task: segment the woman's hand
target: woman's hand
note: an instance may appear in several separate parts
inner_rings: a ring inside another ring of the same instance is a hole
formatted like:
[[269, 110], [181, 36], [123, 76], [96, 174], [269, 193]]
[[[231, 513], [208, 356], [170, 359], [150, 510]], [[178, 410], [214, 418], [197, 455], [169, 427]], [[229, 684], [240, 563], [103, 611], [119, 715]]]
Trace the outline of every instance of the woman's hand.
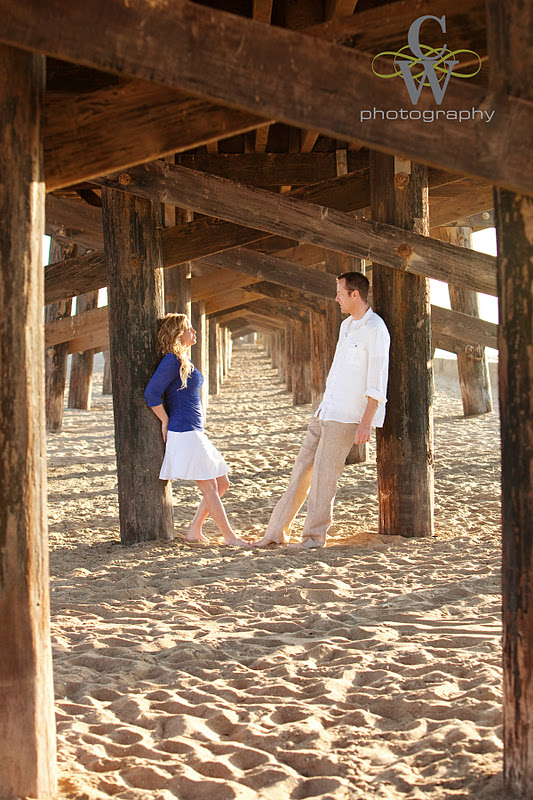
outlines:
[[168, 418], [166, 421], [162, 419], [162, 437], [165, 444], [167, 440], [168, 428], [168, 423], [169, 425]]

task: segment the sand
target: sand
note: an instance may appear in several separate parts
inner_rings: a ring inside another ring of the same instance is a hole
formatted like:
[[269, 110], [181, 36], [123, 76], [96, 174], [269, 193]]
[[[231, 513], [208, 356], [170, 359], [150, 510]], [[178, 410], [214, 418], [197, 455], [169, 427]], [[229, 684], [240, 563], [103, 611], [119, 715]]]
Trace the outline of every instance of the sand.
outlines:
[[[437, 374], [435, 413], [436, 486], [435, 537], [415, 540], [377, 535], [375, 450], [372, 446], [370, 464], [347, 467], [340, 481], [333, 526], [327, 549], [301, 552], [280, 548], [251, 552], [225, 548], [211, 521], [205, 525], [210, 547], [190, 549], [182, 540], [199, 498], [191, 484], [174, 482], [176, 540], [125, 547], [120, 546], [111, 400], [101, 396], [97, 374], [91, 412], [66, 410], [63, 433], [48, 436], [52, 630], [58, 737], [59, 798], [188, 800], [385, 798], [389, 799], [504, 798], [500, 776], [502, 759], [500, 637], [499, 425], [497, 413], [464, 419], [454, 364]], [[232, 368], [219, 397], [210, 399], [208, 434], [230, 464], [232, 482], [224, 503], [237, 532], [258, 538], [287, 479], [310, 414], [310, 406], [295, 407], [262, 350], [248, 343], [235, 348]]]

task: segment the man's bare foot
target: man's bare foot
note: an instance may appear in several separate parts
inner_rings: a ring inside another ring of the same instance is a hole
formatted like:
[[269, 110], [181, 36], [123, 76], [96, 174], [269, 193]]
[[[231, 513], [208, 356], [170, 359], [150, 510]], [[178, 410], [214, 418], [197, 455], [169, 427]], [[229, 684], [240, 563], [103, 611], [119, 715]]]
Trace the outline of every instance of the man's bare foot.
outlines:
[[185, 540], [190, 543], [207, 543], [210, 541], [199, 531], [195, 531], [189, 530], [186, 535]]
[[265, 536], [263, 538], [252, 543], [254, 547], [259, 547], [261, 548], [269, 546], [274, 546], [279, 545], [284, 543], [277, 542]]
[[239, 547], [245, 549], [252, 549], [254, 546], [254, 544], [242, 539], [235, 535], [231, 537], [225, 537], [224, 540], [226, 546], [232, 546]]
[[319, 543], [313, 539], [307, 538], [300, 542], [289, 544], [288, 546], [293, 549], [304, 550], [324, 548], [325, 544]]

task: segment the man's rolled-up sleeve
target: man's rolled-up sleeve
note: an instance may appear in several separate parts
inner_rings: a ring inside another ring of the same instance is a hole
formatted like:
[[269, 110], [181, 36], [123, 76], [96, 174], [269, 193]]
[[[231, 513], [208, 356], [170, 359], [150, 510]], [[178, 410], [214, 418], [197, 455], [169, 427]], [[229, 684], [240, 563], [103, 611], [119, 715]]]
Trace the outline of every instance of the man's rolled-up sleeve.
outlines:
[[376, 329], [376, 330], [369, 343], [368, 350], [368, 363], [367, 384], [364, 396], [373, 398], [380, 404], [384, 405], [387, 400], [386, 394], [387, 390], [389, 358], [390, 337], [387, 330], [383, 325]]

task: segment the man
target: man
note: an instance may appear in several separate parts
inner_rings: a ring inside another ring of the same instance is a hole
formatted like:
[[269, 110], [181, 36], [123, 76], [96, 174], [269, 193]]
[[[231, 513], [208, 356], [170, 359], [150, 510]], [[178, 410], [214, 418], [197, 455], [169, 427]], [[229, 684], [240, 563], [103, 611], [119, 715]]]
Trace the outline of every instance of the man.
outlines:
[[384, 423], [390, 338], [385, 323], [368, 305], [369, 281], [362, 273], [348, 272], [338, 277], [336, 299], [342, 312], [350, 315], [342, 322], [334, 359], [329, 373], [323, 398], [311, 421], [291, 475], [289, 486], [275, 507], [263, 538], [256, 543], [258, 547], [289, 542], [293, 521], [308, 495], [308, 507], [301, 543], [288, 545], [301, 549], [324, 548], [328, 529], [331, 524], [337, 481], [342, 472], [346, 457], [353, 444], [362, 444], [369, 441], [372, 427], [381, 427]]

